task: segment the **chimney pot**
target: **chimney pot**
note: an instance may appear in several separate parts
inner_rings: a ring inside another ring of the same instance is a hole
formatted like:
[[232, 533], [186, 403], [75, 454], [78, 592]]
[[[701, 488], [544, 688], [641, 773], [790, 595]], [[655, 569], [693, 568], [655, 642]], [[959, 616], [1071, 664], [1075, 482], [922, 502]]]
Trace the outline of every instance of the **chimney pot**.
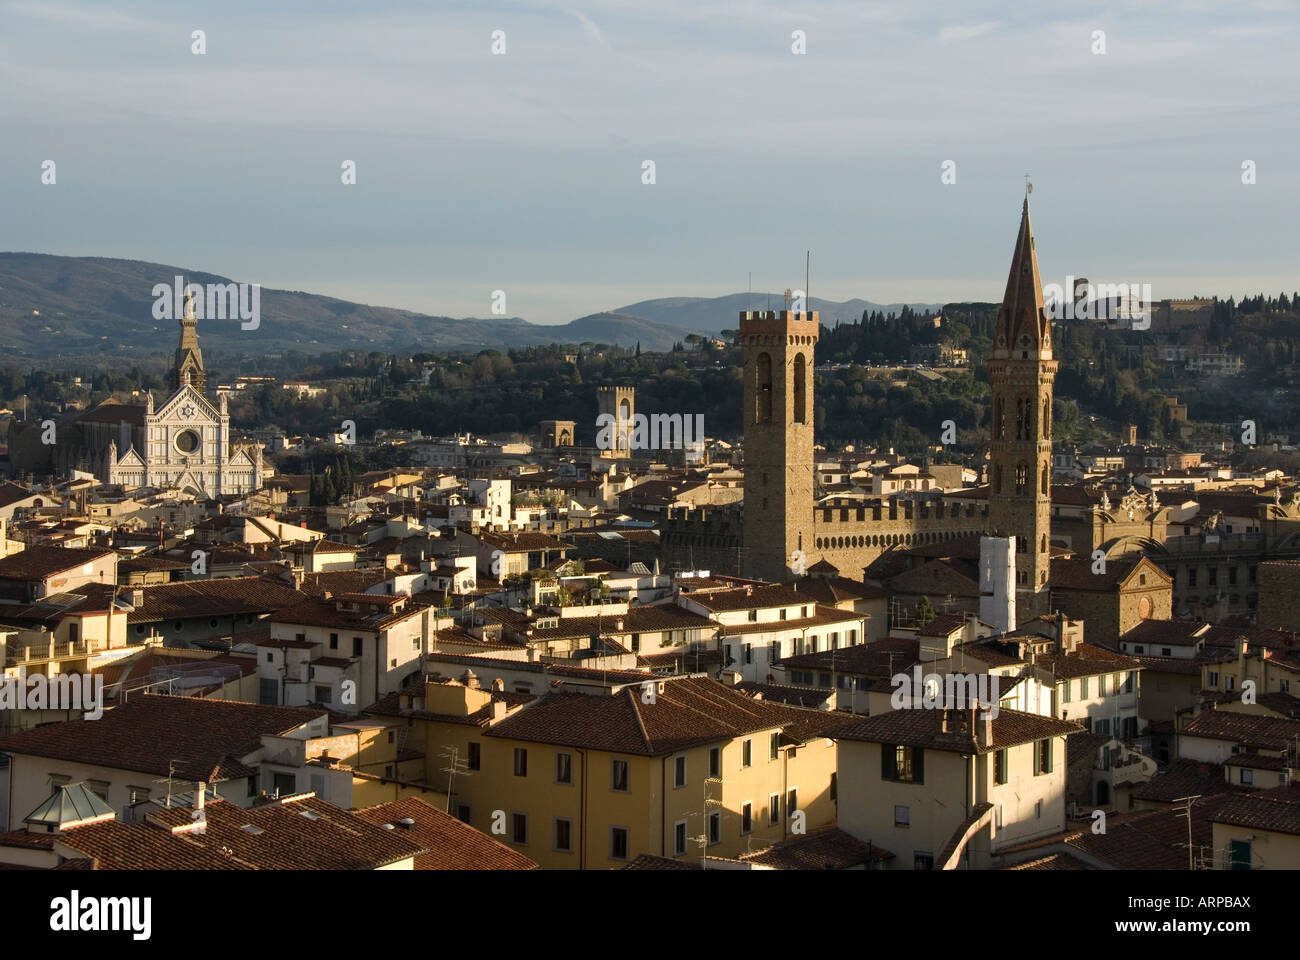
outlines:
[[194, 809], [200, 811], [204, 810], [206, 786], [206, 782], [198, 782], [193, 805]]

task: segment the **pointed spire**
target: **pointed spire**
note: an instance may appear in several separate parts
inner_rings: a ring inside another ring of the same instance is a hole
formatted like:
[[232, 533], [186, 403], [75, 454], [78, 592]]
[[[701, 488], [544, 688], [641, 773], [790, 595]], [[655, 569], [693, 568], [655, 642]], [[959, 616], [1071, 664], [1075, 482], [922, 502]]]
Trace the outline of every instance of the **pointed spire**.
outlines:
[[1020, 357], [1028, 350], [1034, 359], [1051, 356], [1051, 342], [1050, 325], [1045, 309], [1040, 276], [1029, 213], [1029, 200], [1027, 192], [1022, 207], [1022, 216], [1003, 301], [998, 313], [997, 336], [994, 347], [994, 357]]

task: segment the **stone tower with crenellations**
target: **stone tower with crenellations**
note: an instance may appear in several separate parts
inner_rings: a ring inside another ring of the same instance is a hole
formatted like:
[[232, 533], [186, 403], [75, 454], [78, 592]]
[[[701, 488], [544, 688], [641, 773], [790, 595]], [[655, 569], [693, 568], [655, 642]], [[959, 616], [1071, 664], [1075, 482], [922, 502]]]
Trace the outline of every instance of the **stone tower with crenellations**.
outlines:
[[628, 459], [631, 455], [631, 440], [633, 432], [633, 418], [635, 414], [635, 386], [600, 386], [597, 391], [598, 416], [608, 416], [612, 418], [609, 449], [601, 451], [602, 458], [617, 459]]
[[1018, 625], [1050, 611], [1049, 598], [1053, 380], [1059, 366], [1053, 357], [1050, 319], [1046, 311], [1026, 196], [1004, 298], [999, 310], [993, 349], [988, 366], [992, 390], [992, 415], [990, 443], [989, 534], [1015, 537], [1016, 611]]
[[744, 501], [742, 575], [774, 581], [789, 581], [815, 562], [813, 529], [814, 471], [813, 377], [815, 348], [819, 337], [818, 313], [772, 312], [740, 312], [739, 333], [743, 354]]

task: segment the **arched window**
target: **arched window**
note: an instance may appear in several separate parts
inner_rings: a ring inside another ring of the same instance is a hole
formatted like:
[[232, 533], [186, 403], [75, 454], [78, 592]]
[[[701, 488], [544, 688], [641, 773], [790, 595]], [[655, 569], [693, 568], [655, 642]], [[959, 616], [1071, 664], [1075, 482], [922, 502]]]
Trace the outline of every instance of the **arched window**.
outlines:
[[1027, 466], [1024, 462], [1020, 462], [1016, 468], [1015, 490], [1016, 494], [1025, 494], [1028, 483], [1028, 477]]
[[804, 356], [801, 352], [794, 358], [793, 381], [793, 422], [800, 423], [806, 423], [806, 361]]
[[994, 400], [994, 434], [996, 439], [1005, 439], [1005, 416], [1004, 403], [1003, 398], [999, 397]]
[[1046, 398], [1043, 402], [1042, 425], [1042, 435], [1043, 439], [1050, 439], [1051, 429], [1051, 400]]
[[1041, 492], [1045, 497], [1049, 492], [1049, 472], [1046, 464], [1043, 464], [1041, 475]]
[[770, 423], [772, 416], [772, 363], [770, 355], [766, 353], [762, 353], [757, 357], [755, 365], [755, 423]]
[[1040, 549], [1040, 553], [1046, 553], [1048, 549], [1047, 537], [1044, 533], [1041, 538]]

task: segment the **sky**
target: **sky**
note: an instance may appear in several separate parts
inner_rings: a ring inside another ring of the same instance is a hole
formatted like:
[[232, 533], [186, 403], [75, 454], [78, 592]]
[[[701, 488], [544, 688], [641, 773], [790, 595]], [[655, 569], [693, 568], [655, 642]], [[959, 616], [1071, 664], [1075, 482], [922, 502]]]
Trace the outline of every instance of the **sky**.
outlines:
[[[1300, 287], [1296, 222], [1300, 207], [1300, 10], [1295, 2], [930, 2], [716, 0], [455, 2], [118, 3], [0, 0], [0, 250], [152, 260], [259, 284], [440, 315], [490, 316], [493, 291], [504, 290], [506, 314], [552, 324], [653, 297], [723, 295], [803, 286], [805, 250], [812, 250], [811, 292], [820, 298], [934, 302], [1001, 299], [1027, 175], [1043, 283], [1084, 275], [1096, 282], [1151, 283], [1153, 298], [1291, 292]], [[356, 184], [342, 183], [344, 161], [356, 163]], [[44, 161], [55, 161], [55, 183], [41, 183]], [[504, 31], [505, 53], [492, 53], [494, 31]], [[203, 30], [204, 54], [194, 54], [193, 31]], [[654, 161], [654, 184], [643, 183], [645, 161]]]

